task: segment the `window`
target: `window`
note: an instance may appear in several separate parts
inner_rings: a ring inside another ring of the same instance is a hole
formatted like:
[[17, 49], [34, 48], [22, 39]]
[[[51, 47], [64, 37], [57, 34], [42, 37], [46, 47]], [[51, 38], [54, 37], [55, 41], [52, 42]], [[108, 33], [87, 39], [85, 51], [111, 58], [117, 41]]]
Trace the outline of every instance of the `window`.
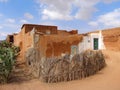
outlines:
[[90, 43], [90, 40], [88, 40], [88, 43]]
[[47, 35], [51, 34], [50, 30], [46, 30], [46, 34], [49, 34]]
[[78, 53], [78, 49], [77, 45], [72, 45], [71, 48], [71, 53], [72, 55], [76, 55]]
[[14, 43], [14, 38], [12, 34], [9, 38], [10, 39], [9, 42]]

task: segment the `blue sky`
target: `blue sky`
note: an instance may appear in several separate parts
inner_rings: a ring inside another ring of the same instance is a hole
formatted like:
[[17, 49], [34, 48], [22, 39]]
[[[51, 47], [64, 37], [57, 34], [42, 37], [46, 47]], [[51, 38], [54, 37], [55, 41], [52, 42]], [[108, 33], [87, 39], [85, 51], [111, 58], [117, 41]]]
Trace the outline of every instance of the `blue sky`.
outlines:
[[53, 25], [57, 25], [59, 29], [63, 29], [70, 30], [75, 29], [79, 30], [79, 33], [83, 33], [95, 30], [103, 29], [108, 28], [116, 27], [120, 27], [120, 0], [0, 0], [0, 39], [5, 39], [6, 35], [9, 34], [19, 32], [22, 25], [26, 23], [37, 24]]

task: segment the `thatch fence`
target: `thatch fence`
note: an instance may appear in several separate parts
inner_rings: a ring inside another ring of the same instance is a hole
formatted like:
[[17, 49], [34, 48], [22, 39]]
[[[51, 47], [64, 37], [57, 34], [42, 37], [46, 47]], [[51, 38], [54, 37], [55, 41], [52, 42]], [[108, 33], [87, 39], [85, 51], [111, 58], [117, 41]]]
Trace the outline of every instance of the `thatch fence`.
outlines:
[[[61, 58], [56, 58], [58, 57], [36, 60], [32, 60], [34, 59], [30, 57], [33, 57], [33, 53], [32, 55], [26, 55], [29, 57], [26, 57], [26, 58], [28, 62], [28, 64], [30, 68], [30, 70], [34, 76], [38, 77], [41, 80], [48, 83], [53, 83], [65, 81], [77, 80], [80, 79], [93, 75], [97, 72], [101, 70], [106, 64], [105, 63], [104, 55], [103, 55], [102, 51], [98, 51], [89, 50], [85, 51], [72, 57], [71, 59], [70, 56], [71, 55], [65, 55], [65, 56]], [[38, 57], [37, 52], [36, 55], [34, 51], [34, 56], [37, 57]], [[32, 49], [31, 51], [33, 51]]]

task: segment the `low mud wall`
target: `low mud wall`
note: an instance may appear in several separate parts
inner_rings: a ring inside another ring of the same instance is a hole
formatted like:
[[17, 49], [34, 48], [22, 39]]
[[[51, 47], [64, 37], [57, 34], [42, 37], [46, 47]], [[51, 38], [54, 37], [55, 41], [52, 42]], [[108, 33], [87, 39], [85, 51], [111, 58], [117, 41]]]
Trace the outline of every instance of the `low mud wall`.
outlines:
[[[88, 50], [86, 51], [76, 55], [72, 58], [71, 59], [69, 55], [65, 55], [65, 56], [61, 58], [57, 58], [57, 57], [38, 60], [31, 60], [31, 63], [29, 60], [31, 59], [27, 58], [30, 64], [33, 65], [31, 72], [35, 72], [37, 73], [33, 75], [35, 75], [39, 78], [44, 82], [50, 83], [54, 83], [58, 82], [67, 81], [76, 80], [84, 78], [94, 74], [100, 70], [106, 65], [105, 63], [104, 56], [101, 51], [96, 51]], [[32, 71], [33, 70], [35, 71]]]

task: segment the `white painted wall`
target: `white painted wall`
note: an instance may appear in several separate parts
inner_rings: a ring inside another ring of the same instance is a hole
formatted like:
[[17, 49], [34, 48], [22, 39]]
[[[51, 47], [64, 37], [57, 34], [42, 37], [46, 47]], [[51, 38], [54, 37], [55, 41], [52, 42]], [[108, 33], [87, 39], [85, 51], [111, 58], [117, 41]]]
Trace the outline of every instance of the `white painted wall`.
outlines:
[[84, 36], [83, 39], [83, 41], [78, 44], [79, 53], [81, 53], [81, 52], [91, 48], [91, 44], [90, 41], [91, 41], [89, 36]]
[[94, 33], [88, 34], [88, 35], [83, 37], [83, 41], [78, 44], [79, 53], [81, 53], [81, 52], [86, 50], [89, 49], [94, 50], [94, 38], [98, 38], [98, 50], [106, 49], [105, 48], [105, 46], [103, 40], [102, 32], [100, 30], [99, 33]]

